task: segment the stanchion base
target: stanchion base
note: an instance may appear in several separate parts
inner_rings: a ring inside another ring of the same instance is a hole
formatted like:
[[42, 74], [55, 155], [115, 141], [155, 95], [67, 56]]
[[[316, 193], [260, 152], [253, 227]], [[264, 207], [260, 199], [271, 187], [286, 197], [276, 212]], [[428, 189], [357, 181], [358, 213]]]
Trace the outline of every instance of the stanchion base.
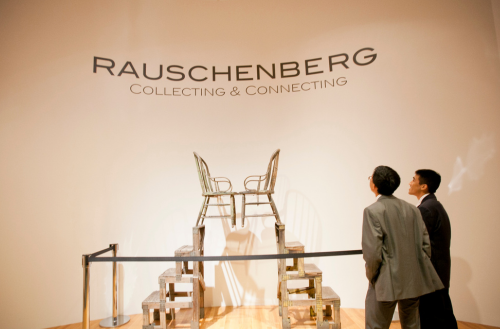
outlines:
[[115, 318], [111, 317], [103, 319], [100, 323], [99, 325], [102, 327], [108, 328], [112, 328], [120, 326], [125, 324], [129, 322], [130, 321], [130, 317], [126, 315], [119, 315]]

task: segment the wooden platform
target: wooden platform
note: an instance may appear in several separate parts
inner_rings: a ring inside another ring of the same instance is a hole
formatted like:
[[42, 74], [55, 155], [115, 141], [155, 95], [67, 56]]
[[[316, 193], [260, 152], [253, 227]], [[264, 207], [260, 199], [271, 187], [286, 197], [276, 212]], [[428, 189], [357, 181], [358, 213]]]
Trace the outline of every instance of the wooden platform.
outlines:
[[[205, 308], [205, 319], [200, 320], [200, 328], [204, 328], [217, 329], [221, 328], [228, 329], [243, 328], [264, 329], [281, 329], [281, 319], [278, 314], [278, 306], [256, 306], [252, 307], [215, 307]], [[364, 329], [364, 309], [351, 309], [341, 308], [342, 325], [342, 329]], [[289, 314], [293, 328], [305, 328], [312, 329], [316, 327], [314, 319], [309, 317], [309, 310], [301, 307], [289, 307]], [[177, 310], [175, 321], [169, 321], [168, 328], [189, 328], [191, 319], [192, 310]], [[131, 315], [130, 322], [120, 327], [122, 329], [142, 329], [142, 314]], [[458, 329], [492, 329], [500, 327], [495, 327], [458, 321]], [[81, 322], [75, 324], [65, 325], [48, 329], [81, 329]], [[91, 321], [90, 329], [96, 329], [102, 328], [99, 325], [100, 320]], [[390, 329], [401, 329], [399, 322], [392, 322]]]

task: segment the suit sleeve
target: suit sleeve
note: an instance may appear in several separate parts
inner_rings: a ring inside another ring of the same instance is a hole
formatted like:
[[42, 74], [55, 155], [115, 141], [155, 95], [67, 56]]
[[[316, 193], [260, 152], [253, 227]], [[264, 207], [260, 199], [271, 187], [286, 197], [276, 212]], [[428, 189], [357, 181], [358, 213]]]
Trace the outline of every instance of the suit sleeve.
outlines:
[[382, 256], [383, 234], [380, 224], [373, 212], [367, 208], [364, 210], [363, 219], [362, 242], [363, 257], [365, 261], [366, 274], [367, 278], [372, 284], [376, 281], [380, 266], [382, 262]]
[[434, 214], [427, 208], [425, 206], [421, 205], [418, 209], [420, 210], [421, 215], [426, 227], [429, 234], [431, 234], [435, 232], [439, 229], [440, 225], [440, 222], [435, 214]]
[[420, 221], [423, 231], [423, 248], [422, 246], [423, 251], [427, 254], [430, 259], [431, 257], [431, 249], [429, 233], [427, 228], [429, 227], [430, 223], [430, 221], [428, 226], [427, 222], [423, 219], [425, 215], [427, 218], [431, 218], [430, 213], [427, 209], [423, 208], [419, 208], [420, 212], [416, 215], [421, 214], [421, 216], [417, 216], [419, 221]]

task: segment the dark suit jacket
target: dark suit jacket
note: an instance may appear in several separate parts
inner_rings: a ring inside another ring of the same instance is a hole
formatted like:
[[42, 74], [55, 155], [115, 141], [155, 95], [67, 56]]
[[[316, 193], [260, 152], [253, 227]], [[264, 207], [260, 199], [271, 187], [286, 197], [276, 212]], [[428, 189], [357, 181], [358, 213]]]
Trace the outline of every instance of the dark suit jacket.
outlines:
[[419, 210], [414, 206], [393, 196], [381, 196], [376, 202], [364, 209], [363, 220], [362, 246], [367, 278], [374, 287], [378, 301], [392, 301], [418, 297], [444, 288], [439, 277], [430, 260], [431, 253], [430, 240]]
[[424, 198], [418, 208], [420, 211], [430, 237], [431, 249], [431, 261], [445, 288], [450, 288], [450, 280], [451, 262], [450, 255], [451, 233], [451, 227], [448, 215], [441, 203], [439, 202], [434, 194], [430, 194]]

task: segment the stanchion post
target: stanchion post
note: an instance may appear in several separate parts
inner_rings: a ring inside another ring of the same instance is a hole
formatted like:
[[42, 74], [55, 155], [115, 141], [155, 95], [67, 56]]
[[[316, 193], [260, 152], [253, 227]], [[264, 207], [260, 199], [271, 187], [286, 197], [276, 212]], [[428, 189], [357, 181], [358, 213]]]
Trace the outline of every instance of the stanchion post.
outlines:
[[[113, 319], [113, 324], [117, 326], [117, 318], [118, 314], [117, 307], [118, 309], [117, 298], [117, 263], [113, 261], [113, 286], [112, 284], [113, 290], [113, 315], [112, 313]], [[113, 248], [113, 257], [116, 257], [119, 246], [118, 244], [109, 244], [111, 245], [109, 246]]]
[[[112, 281], [113, 279], [112, 286], [113, 291], [112, 294], [113, 298], [112, 303], [112, 317], [104, 319], [100, 322], [100, 327], [111, 327], [111, 328], [120, 326], [130, 321], [130, 317], [125, 315], [118, 315], [118, 296], [117, 269], [117, 265], [116, 261], [113, 261], [113, 274]], [[119, 248], [119, 244], [110, 244], [109, 246], [113, 251], [113, 257], [117, 257], [117, 252]]]
[[89, 261], [90, 255], [82, 255], [83, 279], [83, 310], [82, 329], [90, 329], [90, 267], [91, 263]]

